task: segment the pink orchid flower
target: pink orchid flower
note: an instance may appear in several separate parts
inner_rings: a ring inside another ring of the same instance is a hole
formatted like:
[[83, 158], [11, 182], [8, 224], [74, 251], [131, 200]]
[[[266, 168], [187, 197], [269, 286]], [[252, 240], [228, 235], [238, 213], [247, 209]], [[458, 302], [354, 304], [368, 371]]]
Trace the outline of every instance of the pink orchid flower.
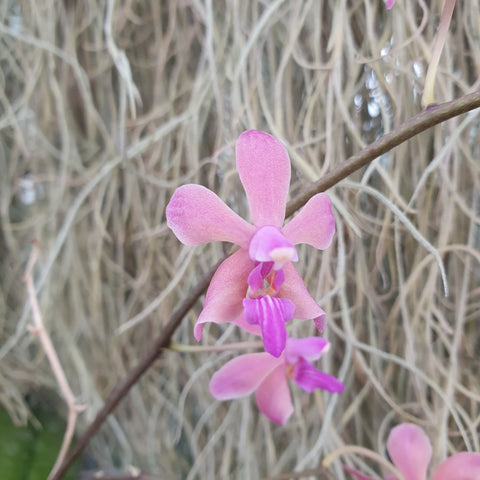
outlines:
[[344, 385], [337, 379], [315, 368], [310, 362], [316, 360], [329, 349], [329, 343], [326, 339], [319, 337], [310, 337], [301, 339], [288, 338], [284, 352], [277, 359], [266, 352], [247, 354], [235, 358], [230, 361], [214, 374], [210, 382], [210, 391], [217, 400], [227, 400], [242, 397], [256, 392], [256, 400], [259, 410], [274, 423], [284, 425], [293, 412], [293, 408], [290, 394], [287, 379], [293, 379], [297, 385], [310, 393], [318, 387], [332, 393], [338, 393], [344, 390]]
[[325, 313], [309, 294], [300, 276], [291, 263], [298, 260], [295, 244], [307, 243], [318, 249], [324, 249], [329, 246], [335, 231], [335, 224], [329, 197], [322, 192], [311, 198], [297, 216], [284, 226], [286, 200], [290, 181], [291, 169], [288, 153], [281, 142], [264, 132], [249, 129], [239, 137], [236, 144], [236, 166], [246, 193], [253, 225], [245, 221], [235, 213], [215, 194], [203, 186], [190, 184], [179, 187], [172, 197], [166, 210], [167, 223], [181, 242], [187, 245], [197, 245], [212, 241], [227, 241], [242, 247], [222, 263], [216, 272], [207, 291], [204, 307], [195, 325], [194, 333], [196, 340], [200, 340], [205, 322], [223, 323], [232, 322], [250, 331], [261, 332], [266, 351], [278, 358], [284, 350], [287, 336], [285, 324], [294, 317], [300, 319], [313, 319], [319, 330], [323, 329], [326, 319]]
[[[387, 441], [387, 449], [393, 464], [402, 474], [406, 480], [426, 480], [428, 467], [432, 454], [432, 447], [429, 439], [421, 428], [413, 424], [404, 423], [392, 428]], [[480, 453], [461, 452], [450, 457], [441, 463], [431, 476], [431, 480], [480, 480]], [[346, 468], [350, 473], [360, 480], [375, 480], [352, 469]], [[398, 480], [394, 475], [387, 475], [384, 480]]]

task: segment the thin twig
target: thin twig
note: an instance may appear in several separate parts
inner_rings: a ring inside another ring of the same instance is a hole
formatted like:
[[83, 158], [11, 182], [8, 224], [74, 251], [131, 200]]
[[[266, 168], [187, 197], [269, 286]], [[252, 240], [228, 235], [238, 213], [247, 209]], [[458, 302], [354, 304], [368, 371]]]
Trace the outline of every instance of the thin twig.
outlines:
[[329, 189], [351, 174], [387, 152], [403, 143], [407, 140], [426, 130], [447, 120], [480, 107], [480, 89], [453, 101], [431, 106], [412, 117], [395, 129], [380, 138], [341, 164], [336, 168], [309, 187], [305, 188], [303, 192], [289, 202], [286, 212], [286, 217], [290, 216], [301, 207], [315, 194]]
[[404, 475], [391, 463], [386, 460], [386, 459], [376, 452], [373, 451], [366, 448], [354, 445], [347, 445], [338, 448], [323, 459], [322, 464], [327, 469], [331, 464], [338, 456], [343, 455], [348, 453], [352, 453], [358, 455], [362, 455], [375, 461], [376, 461], [392, 474], [399, 480], [405, 480]]
[[[354, 172], [388, 151], [429, 128], [461, 114], [480, 107], [480, 90], [456, 100], [438, 105], [432, 106], [409, 119], [394, 130], [379, 139], [352, 157], [308, 188], [304, 192], [288, 203], [286, 211], [287, 217], [303, 206], [312, 196], [333, 186]], [[127, 374], [126, 378], [118, 383], [107, 398], [104, 405], [95, 418], [78, 440], [52, 479], [60, 479], [74, 461], [80, 454], [108, 416], [116, 407], [130, 389], [148, 369], [170, 343], [172, 336], [184, 317], [202, 294], [205, 292], [218, 264], [206, 274], [180, 306], [172, 315], [161, 336], [157, 340], [148, 354]]]
[[39, 250], [39, 242], [34, 240], [33, 246], [23, 279], [26, 285], [28, 295], [31, 305], [34, 325], [29, 328], [32, 333], [37, 335], [43, 348], [59, 386], [62, 395], [68, 407], [68, 416], [67, 425], [59, 454], [55, 463], [49, 475], [49, 479], [54, 478], [55, 472], [63, 462], [74, 433], [77, 416], [84, 408], [76, 403], [75, 398], [69, 384], [54, 347], [48, 334], [45, 328], [35, 292], [35, 288], [32, 275], [33, 268], [38, 258]]
[[314, 477], [318, 480], [334, 480], [328, 470], [321, 466], [310, 469], [303, 470], [298, 472], [290, 472], [262, 478], [261, 480], [285, 480], [302, 479], [308, 477]]

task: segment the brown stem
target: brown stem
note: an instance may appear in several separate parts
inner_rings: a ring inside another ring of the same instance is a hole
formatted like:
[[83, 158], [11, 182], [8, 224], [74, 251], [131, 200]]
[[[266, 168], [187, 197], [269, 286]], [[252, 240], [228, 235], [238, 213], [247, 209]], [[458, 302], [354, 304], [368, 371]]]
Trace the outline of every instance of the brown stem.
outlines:
[[140, 378], [161, 354], [163, 350], [169, 346], [172, 336], [180, 324], [183, 318], [193, 306], [201, 295], [205, 292], [215, 271], [218, 267], [220, 263], [219, 261], [198, 283], [190, 293], [190, 294], [173, 313], [161, 336], [156, 341], [154, 345], [133, 369], [131, 369], [125, 378], [117, 383], [105, 401], [104, 405], [97, 414], [95, 418], [78, 439], [61, 466], [57, 470], [52, 480], [60, 479], [68, 470], [71, 465], [84, 449], [90, 440], [99, 429], [110, 413], [112, 413], [118, 404]]
[[307, 188], [300, 194], [287, 204], [286, 217], [290, 216], [301, 207], [315, 194], [327, 190], [338, 183], [349, 175], [400, 144], [426, 130], [449, 119], [480, 107], [480, 90], [455, 100], [437, 105], [432, 105], [409, 119], [398, 127], [366, 147], [357, 154], [351, 157], [337, 167], [332, 171]]
[[[380, 138], [364, 149], [341, 164], [330, 173], [320, 179], [309, 187], [301, 194], [288, 203], [285, 216], [290, 216], [307, 202], [312, 196], [333, 186], [349, 175], [383, 154], [418, 134], [446, 120], [480, 107], [480, 90], [456, 100], [430, 107], [411, 118], [394, 130]], [[168, 346], [175, 331], [183, 318], [206, 290], [219, 262], [199, 282], [180, 306], [172, 315], [162, 334], [148, 353], [114, 388], [105, 401], [104, 405], [95, 418], [79, 438], [52, 479], [57, 480], [64, 475], [73, 462], [80, 454], [108, 416], [139, 379]]]

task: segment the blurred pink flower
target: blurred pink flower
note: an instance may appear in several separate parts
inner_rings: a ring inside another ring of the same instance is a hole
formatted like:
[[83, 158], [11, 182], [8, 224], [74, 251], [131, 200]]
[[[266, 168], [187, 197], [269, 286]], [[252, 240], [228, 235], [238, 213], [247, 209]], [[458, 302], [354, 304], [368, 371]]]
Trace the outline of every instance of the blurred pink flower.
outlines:
[[187, 245], [197, 245], [212, 241], [227, 241], [239, 245], [240, 249], [223, 262], [217, 270], [207, 291], [204, 307], [195, 325], [194, 333], [197, 341], [201, 339], [204, 322], [222, 323], [233, 322], [250, 331], [261, 332], [266, 350], [277, 358], [285, 348], [286, 336], [285, 323], [294, 318], [313, 319], [318, 328], [322, 331], [327, 316], [309, 294], [300, 276], [291, 262], [298, 260], [295, 244], [306, 243], [323, 250], [329, 246], [335, 231], [335, 224], [329, 197], [322, 192], [311, 198], [297, 216], [282, 228], [291, 172], [290, 161], [286, 150], [281, 142], [264, 132], [249, 130], [240, 135], [236, 144], [236, 163], [239, 176], [247, 195], [253, 225], [248, 223], [231, 210], [217, 195], [203, 186], [190, 184], [179, 187], [172, 197], [166, 210], [167, 223], [181, 242]]
[[315, 368], [310, 362], [319, 359], [321, 355], [329, 349], [329, 343], [326, 339], [319, 337], [310, 337], [301, 339], [288, 338], [284, 352], [277, 358], [273, 357], [266, 352], [247, 354], [235, 358], [230, 361], [214, 374], [210, 382], [210, 391], [217, 400], [227, 400], [242, 397], [255, 392], [257, 405], [260, 411], [273, 422], [280, 425], [284, 425], [292, 413], [293, 409], [287, 379], [293, 379], [295, 383], [309, 393], [318, 388], [334, 393], [338, 393], [344, 390], [344, 385], [337, 379]]
[[[413, 424], [404, 423], [392, 428], [387, 441], [387, 449], [393, 464], [402, 473], [406, 480], [426, 480], [428, 467], [432, 454], [432, 448], [429, 439], [421, 428]], [[480, 453], [461, 452], [450, 457], [441, 463], [431, 476], [431, 480], [480, 480]], [[352, 469], [345, 469], [360, 480], [375, 480]], [[394, 475], [387, 475], [384, 480], [398, 480]]]
[[393, 6], [395, 2], [395, 0], [385, 0], [385, 5], [387, 9], [391, 9]]

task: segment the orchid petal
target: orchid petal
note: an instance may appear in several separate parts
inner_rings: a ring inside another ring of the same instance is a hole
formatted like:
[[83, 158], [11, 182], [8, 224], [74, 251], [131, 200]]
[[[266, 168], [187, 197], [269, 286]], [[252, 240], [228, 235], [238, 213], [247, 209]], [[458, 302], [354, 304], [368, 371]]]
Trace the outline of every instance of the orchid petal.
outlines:
[[279, 425], [284, 425], [293, 412], [293, 407], [285, 373], [285, 367], [282, 359], [282, 364], [275, 368], [264, 380], [258, 388], [256, 392], [256, 399], [259, 410], [271, 421]]
[[209, 385], [212, 395], [219, 400], [225, 400], [242, 397], [253, 393], [273, 370], [280, 365], [283, 369], [283, 360], [279, 360], [264, 352], [243, 355], [230, 360], [213, 375]]
[[289, 262], [284, 265], [283, 269], [285, 276], [285, 280], [278, 293], [278, 297], [286, 298], [293, 302], [295, 306], [295, 318], [300, 319], [317, 319], [315, 323], [317, 327], [325, 324], [326, 314], [309, 294], [300, 275], [298, 273], [293, 265]]
[[323, 193], [319, 193], [311, 198], [302, 209], [283, 229], [283, 235], [294, 244], [305, 243], [322, 250], [327, 248], [330, 245], [335, 232], [335, 222], [331, 205], [331, 201], [327, 194]]
[[426, 480], [427, 469], [432, 455], [432, 449], [430, 441], [422, 429], [416, 425], [407, 423], [403, 423], [393, 428], [390, 433], [387, 442], [387, 449], [393, 463], [404, 476], [409, 480]]
[[262, 275], [262, 270], [263, 264], [259, 263], [249, 274], [247, 282], [251, 289], [252, 296], [259, 289], [263, 288], [264, 284], [264, 275]]
[[290, 180], [291, 168], [288, 154], [283, 144], [278, 140], [266, 133], [254, 130], [250, 130], [241, 134], [236, 143], [236, 158], [237, 168], [248, 199], [253, 224], [257, 226], [270, 225], [281, 227], [284, 221], [286, 201]]
[[270, 273], [274, 265], [274, 262], [272, 261], [268, 262], [262, 262], [261, 265], [262, 266], [261, 270], [261, 274], [263, 277], [264, 278]]
[[249, 333], [251, 333], [260, 336], [262, 335], [260, 325], [256, 324], [251, 324], [246, 321], [243, 312], [239, 317], [232, 322], [231, 323], [235, 324], [235, 325]]
[[298, 261], [298, 256], [294, 245], [283, 236], [279, 229], [273, 226], [268, 225], [259, 228], [251, 238], [249, 246], [249, 254], [251, 259], [261, 262], [271, 262], [272, 260], [276, 263], [274, 267], [277, 271], [285, 262], [292, 261]]
[[343, 391], [345, 387], [338, 379], [319, 370], [305, 360], [301, 358], [294, 366], [293, 378], [297, 385], [310, 393], [317, 388], [325, 390], [331, 393], [338, 393]]
[[272, 297], [268, 295], [254, 299], [243, 299], [244, 313], [246, 322], [252, 324], [259, 324], [261, 328], [264, 345], [266, 351], [275, 357], [279, 357], [283, 351], [285, 347], [287, 336], [285, 324], [293, 318], [293, 314], [295, 310], [295, 305], [288, 300], [280, 298]]
[[246, 294], [248, 286], [247, 281], [250, 271], [254, 268], [254, 264], [250, 259], [246, 250], [241, 249], [222, 262], [213, 277], [207, 291], [203, 309], [194, 327], [194, 335], [197, 341], [201, 339], [204, 322], [224, 323], [227, 322], [232, 322], [242, 313], [243, 309], [242, 301]]
[[322, 313], [317, 317], [313, 318], [313, 323], [314, 321], [315, 326], [320, 333], [324, 330], [326, 325], [327, 319], [325, 312], [324, 313], [322, 309]]
[[285, 356], [287, 364], [293, 364], [302, 358], [310, 362], [319, 359], [323, 353], [329, 350], [330, 344], [328, 340], [322, 337], [308, 337], [299, 339], [289, 338], [287, 340], [285, 351]]
[[433, 474], [432, 480], [480, 480], [480, 453], [462, 452], [450, 457], [443, 461]]
[[166, 209], [167, 224], [181, 242], [187, 245], [198, 245], [212, 241], [226, 241], [234, 243], [243, 247], [247, 247], [250, 238], [254, 232], [254, 227], [244, 220], [229, 208], [215, 193], [200, 185], [188, 184], [176, 189]]

